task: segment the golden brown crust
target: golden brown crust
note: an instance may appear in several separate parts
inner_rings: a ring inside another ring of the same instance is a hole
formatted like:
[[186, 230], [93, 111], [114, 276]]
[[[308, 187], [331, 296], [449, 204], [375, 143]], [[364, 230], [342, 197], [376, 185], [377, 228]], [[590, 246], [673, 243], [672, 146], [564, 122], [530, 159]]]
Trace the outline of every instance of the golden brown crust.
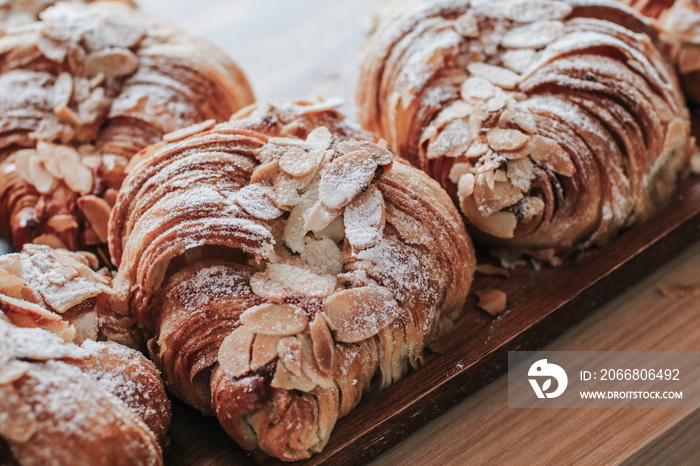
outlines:
[[118, 267], [113, 304], [119, 313], [134, 318], [149, 342], [148, 348], [174, 394], [206, 413], [213, 413], [238, 444], [288, 461], [306, 458], [323, 448], [337, 419], [348, 413], [368, 390], [384, 388], [421, 363], [424, 347], [437, 335], [441, 317], [462, 310], [475, 268], [473, 248], [457, 212], [447, 194], [425, 174], [394, 158], [385, 145], [350, 137], [358, 133], [333, 110], [321, 108], [308, 112], [309, 103], [278, 102], [245, 109], [228, 123], [145, 151], [126, 179], [110, 221], [110, 252]]
[[[157, 435], [163, 435], [169, 416], [169, 403], [152, 364], [136, 353], [119, 345], [85, 341], [81, 347], [65, 342], [55, 335], [39, 328], [19, 328], [0, 320], [0, 333], [2, 344], [0, 351], [0, 425], [0, 439], [6, 446], [5, 456], [21, 465], [108, 464], [162, 464], [162, 458]], [[103, 364], [109, 367], [119, 366], [120, 370], [105, 372]], [[137, 407], [133, 402], [147, 400]]]
[[40, 21], [11, 30], [0, 39], [0, 91], [4, 97], [0, 105], [0, 220], [18, 250], [29, 241], [73, 250], [91, 248], [107, 263], [104, 245], [107, 239], [107, 218], [124, 176], [124, 169], [132, 155], [147, 145], [160, 141], [164, 134], [207, 120], [224, 121], [236, 110], [253, 101], [252, 92], [242, 72], [219, 50], [172, 27], [155, 21], [120, 1], [89, 3], [62, 3], [43, 11]]
[[697, 85], [700, 80], [700, 0], [623, 0], [628, 4], [645, 15], [656, 20], [655, 24], [661, 31], [664, 39], [672, 45], [669, 55], [676, 67], [684, 91], [688, 100], [696, 103], [700, 102], [700, 90]]
[[[0, 417], [8, 416], [12, 418], [0, 433], [13, 457], [21, 464], [93, 464], [97, 461], [130, 464], [143, 461], [150, 464], [162, 463], [157, 442], [164, 442], [169, 425], [170, 407], [163, 383], [155, 366], [137, 352], [114, 342], [95, 342], [106, 337], [123, 340], [125, 330], [111, 312], [109, 301], [112, 292], [110, 275], [93, 271], [99, 262], [93, 254], [57, 250], [44, 246], [27, 244], [21, 253], [0, 256], [0, 388], [5, 399], [0, 409]], [[122, 450], [122, 439], [115, 432], [124, 431], [126, 449]]]
[[47, 246], [27, 244], [21, 253], [9, 254], [0, 256], [0, 309], [11, 322], [22, 327], [40, 327], [55, 333], [67, 341], [79, 343], [89, 339], [105, 338], [105, 333], [101, 327], [103, 322], [109, 320], [111, 313], [108, 302], [112, 292], [110, 275], [92, 269], [97, 267], [97, 258], [89, 253], [52, 249]]
[[692, 146], [688, 113], [674, 75], [658, 47], [662, 46], [651, 26], [631, 10], [613, 2], [599, 1], [444, 0], [435, 2], [412, 2], [373, 35], [365, 50], [356, 96], [362, 124], [386, 139], [403, 156], [438, 180], [460, 206], [474, 233], [489, 243], [500, 244], [537, 254], [541, 251], [564, 253], [576, 248], [603, 244], [620, 229], [643, 219], [667, 200], [679, 177], [686, 173]]

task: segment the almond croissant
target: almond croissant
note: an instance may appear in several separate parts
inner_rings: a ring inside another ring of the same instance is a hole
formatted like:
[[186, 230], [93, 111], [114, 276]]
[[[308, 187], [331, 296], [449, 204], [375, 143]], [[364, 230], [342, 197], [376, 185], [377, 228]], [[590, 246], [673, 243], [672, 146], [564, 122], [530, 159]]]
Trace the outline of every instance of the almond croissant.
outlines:
[[152, 465], [163, 464], [159, 441], [164, 441], [169, 421], [170, 408], [162, 382], [155, 367], [140, 354], [113, 342], [103, 343], [87, 340], [80, 346], [66, 342], [56, 335], [40, 328], [21, 328], [6, 322], [0, 311], [0, 463], [26, 465], [91, 465], [98, 464], [131, 465], [135, 464]]
[[385, 388], [421, 362], [425, 345], [440, 334], [441, 325], [462, 309], [475, 267], [473, 248], [449, 196], [425, 174], [394, 158], [384, 145], [350, 137], [363, 134], [325, 104], [280, 102], [245, 108], [228, 123], [144, 150], [122, 187], [110, 220], [110, 253], [118, 266], [113, 303], [117, 312], [134, 319], [148, 342], [148, 348], [172, 392], [202, 412], [216, 415], [229, 434], [246, 449], [258, 449], [286, 461], [306, 458], [324, 447], [337, 419], [348, 413], [368, 390]]
[[672, 46], [671, 54], [677, 68], [683, 89], [689, 101], [700, 103], [700, 62], [700, 0], [623, 0], [628, 4], [645, 15], [657, 20], [656, 25], [663, 33], [664, 37]]
[[93, 271], [89, 266], [98, 264], [96, 257], [88, 253], [77, 253], [36, 245], [27, 245], [22, 253], [0, 256], [0, 464], [162, 464], [159, 442], [164, 442], [169, 425], [170, 405], [157, 369], [140, 354], [115, 342], [95, 342], [110, 333], [112, 322], [108, 300], [111, 293], [111, 277]]
[[459, 204], [474, 233], [487, 241], [545, 257], [583, 247], [603, 244], [619, 230], [644, 218], [667, 200], [678, 179], [687, 169], [692, 147], [688, 113], [675, 76], [659, 50], [662, 46], [649, 23], [629, 9], [615, 2], [572, 0], [443, 0], [412, 2], [391, 20], [385, 21], [366, 46], [357, 91], [357, 99], [362, 125], [388, 140], [398, 153], [438, 180]]
[[167, 25], [156, 22], [128, 5], [117, 2], [60, 3], [41, 13], [41, 21], [10, 30], [0, 40], [0, 151], [0, 228], [8, 229], [16, 249], [30, 242], [75, 250], [90, 247], [106, 262], [106, 250], [96, 247], [106, 243], [108, 218], [130, 157], [146, 145], [160, 141], [163, 135], [189, 125], [209, 120], [206, 124], [225, 120], [236, 110], [252, 102], [252, 93], [244, 75], [227, 57], [210, 45]]

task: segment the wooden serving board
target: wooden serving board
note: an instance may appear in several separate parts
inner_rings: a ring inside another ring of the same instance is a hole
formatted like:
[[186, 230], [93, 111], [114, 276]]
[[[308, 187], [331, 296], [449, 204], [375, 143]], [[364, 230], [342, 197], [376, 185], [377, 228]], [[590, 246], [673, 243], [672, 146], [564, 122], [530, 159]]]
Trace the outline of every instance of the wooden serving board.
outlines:
[[[508, 278], [478, 275], [472, 290], [494, 287], [507, 292], [508, 309], [495, 318], [476, 308], [476, 300], [473, 295], [467, 301], [464, 314], [444, 340], [441, 354], [429, 354], [426, 365], [393, 386], [362, 403], [346, 417], [339, 421], [325, 450], [314, 458], [297, 464], [361, 464], [391, 446], [451, 406], [493, 379], [507, 369], [507, 351], [537, 349], [644, 277], [700, 239], [700, 177], [692, 177], [684, 182], [668, 206], [645, 222], [630, 229], [602, 250], [593, 251], [561, 267], [544, 267], [538, 271], [529, 266], [517, 267]], [[170, 435], [171, 443], [165, 452], [168, 464], [218, 464], [225, 461], [236, 461], [240, 464], [253, 463], [226, 435], [213, 419], [208, 419], [176, 402]], [[255, 462], [266, 465], [282, 464], [277, 460], [254, 454]]]

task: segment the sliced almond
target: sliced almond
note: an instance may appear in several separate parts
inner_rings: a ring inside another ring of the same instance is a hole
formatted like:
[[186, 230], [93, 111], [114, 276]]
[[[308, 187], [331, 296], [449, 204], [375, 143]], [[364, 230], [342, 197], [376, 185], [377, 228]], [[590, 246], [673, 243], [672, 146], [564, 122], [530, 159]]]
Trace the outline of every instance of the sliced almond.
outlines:
[[321, 155], [319, 151], [310, 151], [310, 152], [298, 147], [290, 147], [279, 160], [279, 165], [281, 169], [290, 175], [296, 177], [300, 177], [308, 175], [315, 171], [318, 167], [321, 161]]
[[489, 112], [495, 112], [501, 110], [507, 106], [509, 102], [509, 97], [505, 93], [501, 92], [495, 95], [490, 99], [486, 103], [486, 110]]
[[251, 276], [250, 283], [251, 288], [254, 294], [264, 299], [268, 299], [275, 303], [281, 303], [286, 299], [287, 294], [284, 288], [277, 282], [273, 280], [264, 272], [258, 272]]
[[323, 310], [327, 318], [335, 330], [336, 341], [350, 343], [359, 342], [376, 334], [395, 320], [401, 314], [401, 309], [391, 293], [385, 287], [361, 287], [342, 291], [334, 294], [324, 301]]
[[473, 166], [469, 163], [463, 163], [459, 162], [454, 164], [450, 170], [449, 176], [450, 182], [457, 184], [462, 176], [467, 173], [471, 173]]
[[108, 188], [105, 192], [103, 198], [112, 208], [115, 204], [118, 196], [119, 191], [116, 189], [112, 188]]
[[429, 228], [422, 222], [410, 214], [390, 204], [386, 204], [386, 210], [387, 222], [394, 226], [405, 243], [412, 244], [419, 244], [426, 245], [435, 240]]
[[0, 293], [19, 299], [20, 297], [20, 292], [26, 284], [24, 280], [6, 272], [0, 269]]
[[50, 311], [36, 304], [27, 301], [14, 298], [0, 294], [0, 309], [9, 320], [18, 327], [40, 327], [52, 332], [60, 336], [66, 341], [72, 341], [75, 331], [61, 316]]
[[434, 140], [430, 144], [427, 151], [428, 160], [440, 157], [446, 157], [455, 158], [465, 153], [470, 146], [473, 140], [468, 122], [459, 119], [451, 121], [442, 129]]
[[82, 125], [83, 123], [80, 118], [80, 117], [74, 110], [67, 106], [59, 106], [54, 108], [54, 113], [56, 116], [74, 126], [78, 127]]
[[278, 159], [275, 159], [270, 162], [265, 163], [260, 165], [256, 168], [251, 176], [250, 183], [253, 184], [261, 183], [266, 184], [272, 184], [274, 181], [279, 171], [279, 163]]
[[126, 76], [134, 72], [138, 66], [138, 59], [132, 51], [126, 48], [116, 47], [96, 51], [88, 55], [86, 62], [86, 68], [88, 76], [92, 77], [101, 73], [108, 78], [116, 78]]
[[275, 206], [270, 197], [272, 191], [271, 187], [258, 184], [249, 184], [236, 193], [235, 202], [251, 215], [257, 218], [265, 220], [272, 220], [282, 215], [285, 212]]
[[304, 106], [300, 114], [307, 114], [318, 113], [334, 109], [343, 105], [344, 103], [344, 99], [337, 97], [333, 97], [326, 99], [308, 106]]
[[489, 81], [483, 78], [475, 76], [473, 76], [466, 79], [461, 86], [461, 98], [466, 101], [473, 99], [482, 100], [486, 101], [494, 95], [495, 91], [495, 86]]
[[300, 364], [302, 374], [310, 380], [317, 386], [325, 389], [334, 387], [333, 377], [329, 374], [322, 372], [317, 363], [313, 351], [313, 345], [310, 337], [304, 333], [296, 336], [297, 341], [300, 343], [301, 347]]
[[505, 293], [497, 289], [486, 289], [481, 291], [476, 292], [476, 294], [479, 299], [478, 306], [494, 317], [506, 309], [507, 301], [507, 297]]
[[10, 274], [18, 277], [22, 277], [22, 267], [19, 254], [7, 254], [0, 256], [0, 269]]
[[66, 244], [56, 236], [49, 233], [45, 233], [40, 235], [33, 239], [32, 243], [38, 245], [43, 245], [48, 246], [55, 249], [67, 249]]
[[307, 222], [305, 218], [307, 214], [306, 210], [307, 208], [303, 200], [301, 203], [296, 205], [291, 211], [287, 220], [284, 225], [284, 232], [283, 234], [284, 242], [293, 252], [302, 253], [305, 247], [305, 236], [309, 230], [305, 225]]
[[57, 232], [62, 232], [73, 229], [77, 229], [79, 226], [74, 216], [67, 214], [59, 214], [51, 217], [47, 222], [47, 226], [53, 230]]
[[490, 147], [495, 151], [513, 151], [522, 148], [530, 139], [531, 137], [517, 130], [495, 128], [487, 133], [487, 140]]
[[467, 158], [475, 158], [480, 157], [485, 154], [489, 151], [489, 147], [486, 143], [476, 142], [471, 144], [471, 145], [465, 154]]
[[253, 332], [265, 335], [278, 336], [286, 336], [295, 334], [304, 330], [308, 323], [308, 319], [302, 309], [296, 306], [288, 304], [281, 304], [265, 303], [248, 309], [242, 313], [240, 319], [242, 324]]
[[501, 56], [501, 62], [503, 66], [517, 73], [524, 74], [526, 73], [528, 69], [532, 64], [537, 62], [536, 59], [538, 52], [531, 49], [512, 49], [504, 52]]
[[43, 193], [49, 193], [54, 185], [55, 179], [43, 165], [38, 155], [32, 155], [29, 160], [29, 173], [32, 183], [38, 192]]
[[468, 197], [461, 200], [461, 207], [464, 214], [473, 225], [480, 230], [492, 236], [500, 238], [512, 238], [517, 224], [517, 218], [513, 213], [505, 211], [500, 211], [487, 215], [482, 214], [477, 207], [473, 197]]
[[331, 209], [338, 209], [350, 203], [355, 197], [368, 188], [374, 176], [377, 166], [373, 158], [368, 152], [361, 150], [346, 154], [334, 160], [323, 168], [319, 187], [320, 200]]
[[90, 224], [93, 230], [97, 235], [101, 242], [107, 242], [108, 238], [109, 220], [111, 209], [108, 203], [99, 197], [92, 195], [89, 195], [78, 198], [77, 203], [79, 208]]
[[464, 37], [471, 38], [477, 38], [480, 36], [479, 32], [480, 32], [478, 23], [477, 19], [474, 14], [468, 11], [454, 20], [454, 27], [457, 32]]
[[282, 172], [277, 178], [273, 187], [272, 191], [269, 195], [272, 201], [279, 207], [283, 209], [295, 206], [301, 201], [301, 197], [298, 192], [298, 179], [290, 176]]
[[530, 197], [524, 199], [520, 202], [519, 207], [523, 217], [521, 222], [526, 223], [530, 221], [534, 218], [538, 216], [544, 211], [545, 203], [541, 198], [537, 197]]
[[342, 155], [361, 150], [368, 153], [378, 165], [386, 165], [392, 162], [393, 158], [393, 154], [388, 150], [386, 146], [382, 147], [381, 145], [372, 143], [373, 142], [358, 140], [352, 140], [348, 141], [340, 141], [335, 149]]
[[305, 213], [304, 218], [305, 219], [304, 228], [307, 231], [313, 231], [315, 232], [320, 231], [326, 228], [342, 214], [342, 209], [333, 209], [329, 208], [320, 201], [319, 201]]
[[31, 158], [37, 154], [36, 150], [32, 149], [22, 149], [13, 153], [11, 157], [12, 165], [8, 164], [4, 164], [3, 169], [10, 171], [13, 164], [18, 175], [24, 180], [30, 183], [32, 182], [29, 167]]
[[507, 175], [512, 185], [518, 188], [523, 192], [527, 192], [530, 188], [534, 170], [534, 165], [528, 157], [510, 161], [507, 163]]
[[542, 48], [560, 38], [564, 33], [564, 24], [560, 21], [539, 21], [522, 26], [513, 28], [506, 32], [501, 39], [501, 45], [508, 48], [524, 48], [537, 49]]
[[514, 89], [520, 80], [520, 75], [508, 69], [485, 63], [477, 62], [469, 64], [467, 68], [471, 75], [482, 78], [504, 89]]
[[500, 12], [500, 16], [504, 16], [515, 21], [526, 23], [545, 20], [562, 20], [572, 13], [573, 7], [569, 2], [560, 0], [515, 0], [508, 3], [505, 7], [499, 8]]
[[515, 187], [509, 182], [494, 182], [493, 188], [488, 188], [484, 175], [479, 175], [476, 180], [474, 191], [474, 198], [481, 214], [488, 215], [497, 212], [507, 207], [515, 204], [523, 198], [523, 194], [521, 190]]
[[308, 135], [306, 139], [307, 143], [311, 144], [314, 149], [319, 150], [325, 151], [329, 149], [332, 143], [333, 139], [332, 133], [324, 126], [320, 126], [311, 131]]
[[297, 337], [284, 337], [279, 340], [277, 348], [277, 352], [280, 358], [280, 363], [284, 364], [294, 375], [301, 376], [302, 372], [301, 364], [302, 354], [302, 343]]
[[73, 91], [73, 79], [70, 73], [66, 72], [62, 72], [57, 77], [54, 83], [53, 94], [53, 103], [55, 108], [62, 107], [67, 107], [71, 99]]
[[522, 111], [520, 112], [515, 112], [511, 120], [515, 124], [519, 126], [522, 130], [530, 134], [537, 134], [537, 125], [536, 121], [534, 117], [531, 113]]
[[317, 313], [316, 316], [309, 326], [310, 336], [313, 343], [313, 352], [317, 365], [323, 374], [333, 374], [335, 352], [333, 339], [327, 324], [326, 320], [321, 313]]
[[576, 169], [567, 152], [560, 146], [558, 142], [553, 139], [537, 135], [532, 137], [533, 148], [530, 157], [539, 165], [553, 172], [569, 177], [575, 173]]
[[175, 131], [170, 132], [164, 135], [162, 139], [166, 142], [175, 142], [205, 131], [210, 129], [214, 127], [216, 123], [216, 119], [208, 119], [208, 120], [179, 129]]
[[80, 194], [87, 194], [92, 190], [93, 180], [93, 174], [88, 168], [81, 164], [78, 164], [68, 169], [68, 167], [62, 168], [63, 174], [64, 175], [63, 180], [70, 189]]
[[459, 178], [458, 185], [458, 195], [460, 200], [467, 198], [473, 194], [476, 180], [475, 176], [471, 173], [465, 173]]
[[668, 125], [662, 151], [663, 154], [668, 154], [684, 146], [687, 140], [689, 129], [688, 122], [679, 117], [675, 117]]
[[254, 371], [274, 360], [278, 355], [277, 347], [281, 338], [282, 337], [259, 334], [255, 336], [255, 340], [252, 347], [252, 354], [250, 364], [250, 369]]
[[343, 240], [345, 235], [344, 230], [344, 226], [343, 222], [342, 217], [338, 216], [331, 224], [319, 231], [315, 232], [315, 236], [322, 238], [330, 238], [333, 242], [338, 243]]
[[246, 327], [239, 327], [229, 334], [223, 341], [218, 352], [218, 362], [221, 368], [228, 375], [232, 377], [239, 377], [250, 371], [250, 360], [251, 348], [255, 334]]
[[303, 296], [322, 298], [330, 295], [334, 291], [336, 284], [336, 279], [334, 275], [328, 274], [317, 274], [305, 268], [287, 264], [280, 264], [272, 263], [268, 265], [267, 272], [271, 279], [279, 283], [284, 287], [287, 292], [299, 294]]
[[316, 386], [316, 384], [303, 374], [297, 375], [290, 371], [285, 364], [277, 364], [275, 374], [270, 384], [274, 388], [286, 390], [298, 390], [304, 392], [311, 392]]
[[370, 247], [374, 245], [381, 239], [385, 221], [385, 217], [384, 202], [382, 194], [374, 185], [370, 185], [369, 189], [354, 200], [346, 207], [343, 218], [345, 227], [345, 235], [349, 243], [354, 247], [358, 249], [362, 249]]
[[506, 182], [509, 180], [508, 179], [504, 170], [499, 169], [494, 172], [494, 182]]

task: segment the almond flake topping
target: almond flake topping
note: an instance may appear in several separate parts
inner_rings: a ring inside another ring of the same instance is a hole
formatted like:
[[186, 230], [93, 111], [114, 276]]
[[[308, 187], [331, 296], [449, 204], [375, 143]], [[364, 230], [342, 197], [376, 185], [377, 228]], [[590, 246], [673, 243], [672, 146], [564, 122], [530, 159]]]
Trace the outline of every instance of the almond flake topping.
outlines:
[[518, 83], [520, 79], [519, 75], [508, 69], [488, 64], [487, 63], [475, 62], [468, 65], [467, 69], [473, 76], [480, 77], [504, 89], [513, 89]]
[[260, 219], [269, 220], [276, 218], [282, 215], [283, 211], [276, 206], [269, 197], [272, 191], [271, 187], [258, 184], [250, 184], [238, 191], [235, 198], [235, 202], [251, 215]]
[[517, 130], [495, 128], [487, 133], [487, 140], [490, 147], [495, 151], [513, 151], [522, 148], [530, 139], [531, 137]]
[[229, 375], [233, 377], [238, 377], [250, 371], [250, 350], [255, 335], [252, 331], [245, 327], [239, 327], [232, 332], [225, 338], [220, 347], [218, 353], [218, 361], [221, 368]]
[[324, 301], [323, 308], [325, 314], [335, 331], [336, 341], [351, 343], [361, 341], [374, 335], [393, 322], [401, 314], [401, 309], [389, 291], [382, 287], [361, 287], [342, 291], [331, 296]]
[[359, 196], [346, 207], [344, 214], [345, 234], [348, 241], [353, 247], [362, 249], [370, 247], [376, 244], [381, 238], [385, 220], [384, 202], [382, 194], [374, 185], [370, 185], [369, 189]]
[[265, 303], [248, 309], [241, 314], [240, 319], [243, 326], [253, 332], [265, 335], [278, 336], [293, 335], [300, 332], [306, 328], [308, 321], [306, 315], [302, 309], [296, 306], [288, 304], [281, 304]]
[[320, 198], [324, 205], [332, 209], [336, 209], [346, 206], [362, 191], [367, 189], [374, 176], [377, 166], [372, 156], [364, 150], [359, 150], [344, 155], [323, 167], [319, 188]]
[[279, 167], [288, 174], [295, 177], [300, 177], [308, 175], [315, 171], [318, 167], [321, 161], [322, 156], [322, 152], [316, 150], [308, 152], [300, 148], [293, 147], [287, 150], [283, 156], [279, 160]]

